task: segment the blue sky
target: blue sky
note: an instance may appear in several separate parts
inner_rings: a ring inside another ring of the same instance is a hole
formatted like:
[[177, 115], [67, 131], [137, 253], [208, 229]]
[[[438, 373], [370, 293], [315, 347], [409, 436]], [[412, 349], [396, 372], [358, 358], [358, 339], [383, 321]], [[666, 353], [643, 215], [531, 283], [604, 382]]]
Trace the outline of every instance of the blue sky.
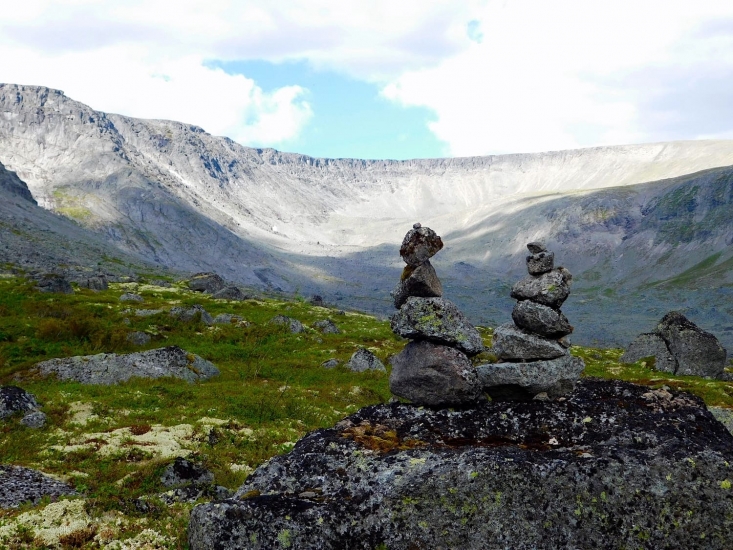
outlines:
[[[297, 136], [279, 144], [281, 149], [317, 157], [340, 158], [398, 159], [443, 157], [449, 153], [447, 144], [440, 141], [428, 128], [428, 123], [435, 120], [435, 113], [424, 107], [403, 107], [381, 96], [379, 86], [331, 71], [313, 70], [306, 61], [274, 63], [266, 61], [245, 61], [223, 62], [209, 61], [209, 65], [221, 68], [229, 74], [239, 74], [253, 79], [266, 94], [284, 86], [297, 85], [305, 89], [304, 98], [310, 105], [313, 115], [311, 120]], [[253, 146], [268, 145], [252, 142]]]
[[195, 124], [213, 134], [227, 136], [244, 145], [274, 148], [317, 156], [398, 159], [518, 153], [688, 139], [733, 139], [730, 92], [733, 87], [733, 3], [728, 0], [656, 0], [611, 2], [524, 0], [229, 0], [135, 0], [26, 0], [5, 5], [0, 23], [0, 82], [42, 85], [63, 90], [70, 97], [99, 110], [143, 118], [170, 119]]

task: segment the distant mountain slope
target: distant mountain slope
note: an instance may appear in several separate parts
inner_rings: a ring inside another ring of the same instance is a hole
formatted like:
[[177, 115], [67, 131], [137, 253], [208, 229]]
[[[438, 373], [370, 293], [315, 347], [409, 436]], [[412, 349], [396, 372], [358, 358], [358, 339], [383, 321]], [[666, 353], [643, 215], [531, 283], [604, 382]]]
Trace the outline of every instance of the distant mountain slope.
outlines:
[[479, 321], [496, 323], [508, 320], [510, 283], [523, 274], [524, 243], [543, 238], [576, 276], [576, 293], [568, 303], [579, 341], [622, 342], [662, 310], [682, 307], [704, 316], [733, 344], [733, 310], [714, 306], [731, 284], [731, 173], [733, 141], [697, 141], [611, 147], [534, 154], [403, 161], [311, 158], [303, 155], [244, 147], [226, 138], [215, 137], [194, 126], [172, 121], [144, 120], [99, 112], [49, 88], [0, 84], [0, 160], [24, 179], [39, 204], [73, 219], [123, 251], [178, 270], [215, 270], [231, 280], [304, 293], [319, 292], [346, 304], [384, 313], [390, 309], [388, 293], [402, 268], [397, 249], [406, 230], [417, 220], [441, 233], [447, 246], [434, 260], [449, 295]]

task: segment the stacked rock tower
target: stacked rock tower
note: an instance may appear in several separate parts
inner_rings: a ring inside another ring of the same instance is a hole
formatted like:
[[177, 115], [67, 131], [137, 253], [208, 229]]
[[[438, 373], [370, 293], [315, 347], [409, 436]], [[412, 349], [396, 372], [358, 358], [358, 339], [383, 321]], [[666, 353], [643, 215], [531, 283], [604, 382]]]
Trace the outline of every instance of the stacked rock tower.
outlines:
[[390, 388], [393, 394], [410, 400], [415, 404], [431, 406], [453, 406], [473, 403], [483, 395], [476, 369], [467, 357], [480, 353], [484, 348], [480, 335], [453, 303], [443, 298], [442, 286], [429, 259], [443, 248], [442, 240], [434, 231], [417, 223], [406, 235], [399, 253], [407, 265], [393, 294], [395, 306], [399, 311], [392, 317], [391, 326], [394, 333], [411, 340], [400, 354], [393, 357], [390, 379]]
[[551, 399], [571, 392], [584, 367], [582, 359], [571, 356], [568, 349], [570, 345], [565, 338], [574, 330], [560, 308], [569, 295], [572, 276], [568, 270], [562, 267], [554, 268], [554, 254], [546, 249], [542, 243], [532, 242], [527, 245], [530, 254], [526, 259], [529, 275], [516, 283], [510, 293], [517, 301], [512, 313], [514, 323], [502, 325], [495, 330], [493, 338], [493, 351], [501, 362], [477, 366], [484, 390], [494, 399], [526, 399], [545, 393]]

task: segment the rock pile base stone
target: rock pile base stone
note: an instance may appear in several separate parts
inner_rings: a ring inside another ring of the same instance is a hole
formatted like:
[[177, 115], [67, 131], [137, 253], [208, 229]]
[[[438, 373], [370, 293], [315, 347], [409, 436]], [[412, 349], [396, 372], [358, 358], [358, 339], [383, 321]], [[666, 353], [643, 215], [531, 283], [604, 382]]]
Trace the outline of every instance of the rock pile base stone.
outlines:
[[615, 381], [583, 379], [566, 399], [557, 401], [486, 402], [464, 410], [436, 410], [397, 403], [367, 407], [329, 429], [316, 430], [300, 440], [289, 454], [275, 457], [252, 473], [233, 498], [197, 506], [190, 517], [189, 540], [192, 550], [219, 548], [266, 549], [419, 549], [506, 550], [619, 548], [729, 550], [733, 525], [733, 437], [696, 397]]

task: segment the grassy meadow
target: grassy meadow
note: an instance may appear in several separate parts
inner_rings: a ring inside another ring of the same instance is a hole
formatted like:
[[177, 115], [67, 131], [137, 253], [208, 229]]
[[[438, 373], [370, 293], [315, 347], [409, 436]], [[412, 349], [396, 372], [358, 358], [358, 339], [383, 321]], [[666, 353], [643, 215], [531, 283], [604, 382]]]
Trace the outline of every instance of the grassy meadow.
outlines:
[[[389, 357], [400, 351], [406, 342], [392, 334], [388, 322], [363, 314], [310, 305], [303, 300], [252, 299], [239, 302], [219, 300], [187, 290], [186, 284], [173, 282], [170, 288], [143, 283], [111, 284], [108, 291], [77, 289], [74, 295], [42, 294], [25, 278], [0, 277], [0, 385], [18, 385], [35, 395], [49, 419], [45, 429], [24, 428], [18, 415], [0, 424], [0, 463], [36, 468], [72, 484], [84, 497], [0, 512], [0, 548], [185, 548], [187, 518], [193, 504], [167, 505], [150, 497], [148, 509], [140, 512], [136, 499], [166, 491], [158, 478], [175, 456], [186, 456], [214, 472], [216, 483], [235, 490], [255, 467], [275, 455], [287, 452], [307, 431], [329, 426], [366, 405], [389, 401], [388, 373], [352, 373], [342, 366], [359, 346], [370, 349], [388, 366]], [[38, 362], [51, 358], [112, 352], [125, 353], [175, 344], [216, 364], [222, 375], [196, 385], [173, 379], [135, 380], [115, 386], [91, 386], [34, 377], [29, 369]], [[665, 385], [697, 394], [709, 405], [733, 409], [733, 383], [672, 376], [654, 371], [651, 363], [619, 364], [622, 351], [574, 347], [571, 351], [587, 361], [584, 375], [633, 381], [657, 387]], [[200, 304], [211, 314], [230, 313], [243, 317], [247, 322], [208, 326], [199, 321], [182, 322], [168, 315], [170, 307]], [[300, 320], [307, 328], [305, 333], [291, 334], [287, 327], [267, 323], [279, 313]], [[325, 335], [310, 327], [316, 320], [331, 318], [342, 333]], [[149, 345], [137, 348], [127, 341], [127, 334], [140, 330], [153, 336]], [[139, 293], [145, 302], [119, 302], [125, 292]], [[328, 370], [320, 365], [333, 357], [342, 365]], [[163, 310], [151, 316], [136, 316], [135, 309]], [[487, 345], [491, 345], [491, 329], [479, 327]], [[492, 360], [487, 353], [475, 361]]]

